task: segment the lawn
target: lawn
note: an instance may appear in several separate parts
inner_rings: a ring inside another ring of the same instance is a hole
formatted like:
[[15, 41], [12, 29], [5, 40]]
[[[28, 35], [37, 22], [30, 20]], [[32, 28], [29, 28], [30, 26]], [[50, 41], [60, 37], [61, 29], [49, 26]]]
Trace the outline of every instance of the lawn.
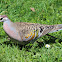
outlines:
[[[32, 43], [26, 44], [28, 45], [23, 46], [16, 44], [12, 41], [8, 40], [8, 36], [7, 35], [3, 29], [3, 23], [0, 23], [0, 62], [61, 62], [62, 60], [62, 31], [55, 32], [53, 33], [49, 33], [49, 35], [52, 35], [50, 36], [49, 36], [46, 35], [36, 40], [32, 45]], [[10, 20], [14, 22], [28, 22], [35, 23], [46, 24], [51, 25], [58, 24], [62, 24], [62, 0], [0, 0], [0, 15], [7, 15]], [[48, 44], [50, 45], [50, 48], [46, 48], [45, 45]], [[35, 12], [34, 12], [29, 8], [34, 8], [35, 10]], [[54, 37], [50, 37], [52, 36], [53, 36]]]

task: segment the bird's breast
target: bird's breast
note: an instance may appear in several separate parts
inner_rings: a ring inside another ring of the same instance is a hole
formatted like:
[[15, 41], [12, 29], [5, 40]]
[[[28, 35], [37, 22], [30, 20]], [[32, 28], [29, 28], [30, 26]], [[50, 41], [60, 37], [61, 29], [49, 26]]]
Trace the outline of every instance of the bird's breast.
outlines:
[[5, 31], [10, 37], [20, 41], [22, 41], [18, 33], [15, 28], [16, 27], [12, 27], [11, 24], [5, 23], [3, 24], [3, 28]]

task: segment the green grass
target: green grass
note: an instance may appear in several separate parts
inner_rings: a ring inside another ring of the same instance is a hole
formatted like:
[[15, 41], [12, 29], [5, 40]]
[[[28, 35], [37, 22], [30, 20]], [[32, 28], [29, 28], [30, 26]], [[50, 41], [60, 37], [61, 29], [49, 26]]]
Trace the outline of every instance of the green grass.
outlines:
[[[8, 37], [4, 31], [2, 25], [4, 23], [0, 23], [0, 62], [61, 62], [62, 60], [62, 41], [61, 43], [62, 39], [62, 31], [57, 32], [53, 33], [50, 33], [50, 35], [55, 37], [59, 39], [57, 39], [53, 38], [46, 35], [36, 40], [37, 41], [32, 44], [30, 43], [24, 46], [21, 46], [17, 44], [17, 45], [12, 42], [14, 41], [10, 41], [6, 38]], [[11, 21], [12, 20], [14, 22], [29, 22], [34, 23], [47, 24], [51, 25], [56, 24], [62, 24], [62, 0], [0, 0], [0, 16], [1, 14], [3, 15], [7, 15]], [[48, 43], [49, 44], [50, 44], [51, 47], [48, 49], [44, 46]], [[35, 8], [35, 12], [31, 11], [30, 9], [31, 7]]]

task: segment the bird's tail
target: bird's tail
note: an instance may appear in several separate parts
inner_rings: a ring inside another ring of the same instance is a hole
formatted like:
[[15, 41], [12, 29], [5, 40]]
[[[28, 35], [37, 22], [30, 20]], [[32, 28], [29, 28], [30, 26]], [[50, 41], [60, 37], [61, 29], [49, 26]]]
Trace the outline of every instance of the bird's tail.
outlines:
[[55, 32], [61, 30], [62, 30], [62, 24], [56, 24], [58, 25], [54, 25], [54, 27], [49, 33]]

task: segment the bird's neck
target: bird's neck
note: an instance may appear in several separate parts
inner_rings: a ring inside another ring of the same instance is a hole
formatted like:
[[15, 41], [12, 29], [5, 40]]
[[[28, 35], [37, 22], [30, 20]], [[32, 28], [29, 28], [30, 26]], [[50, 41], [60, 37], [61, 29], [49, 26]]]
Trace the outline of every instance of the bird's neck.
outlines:
[[16, 39], [20, 40], [20, 36], [19, 35], [13, 22], [9, 21], [5, 21], [3, 24], [3, 28], [8, 35], [13, 38]]
[[6, 20], [3, 24], [3, 28], [7, 34], [8, 33], [10, 32], [8, 31], [12, 31], [16, 32], [16, 29], [14, 27], [14, 23], [9, 20], [7, 22]]
[[12, 23], [10, 20], [6, 20], [8, 21], [3, 22], [3, 27], [4, 29], [8, 27], [11, 29], [13, 25], [13, 21]]

